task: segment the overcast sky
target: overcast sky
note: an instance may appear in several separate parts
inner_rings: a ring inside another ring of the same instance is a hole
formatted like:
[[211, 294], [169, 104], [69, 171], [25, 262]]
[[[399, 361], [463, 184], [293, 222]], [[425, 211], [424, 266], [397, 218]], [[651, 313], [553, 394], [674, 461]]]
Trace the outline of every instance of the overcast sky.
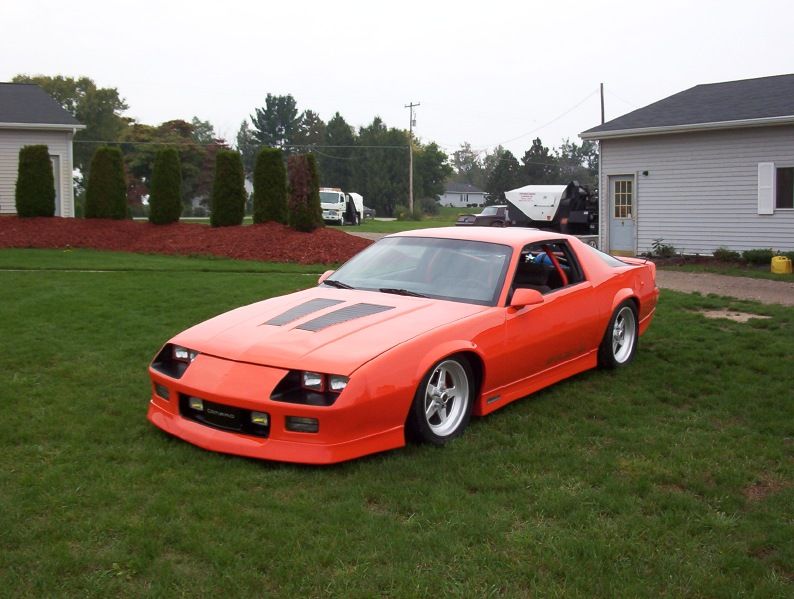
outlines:
[[232, 141], [242, 120], [263, 104], [267, 93], [294, 95], [300, 109], [313, 109], [326, 121], [338, 110], [354, 126], [366, 125], [377, 114], [390, 126], [408, 128], [408, 102], [419, 102], [416, 133], [425, 141], [436, 141], [450, 153], [466, 140], [479, 150], [502, 143], [520, 157], [536, 135], [551, 147], [600, 122], [598, 84], [604, 81], [607, 120], [697, 84], [794, 72], [794, 3], [782, 1], [661, 2], [467, 1], [356, 2], [351, 0], [279, 2], [137, 0], [133, 2], [1, 0], [0, 15], [0, 82], [19, 73], [92, 77], [99, 86], [117, 87], [130, 106], [127, 115], [147, 124], [195, 116], [212, 121], [220, 135]]

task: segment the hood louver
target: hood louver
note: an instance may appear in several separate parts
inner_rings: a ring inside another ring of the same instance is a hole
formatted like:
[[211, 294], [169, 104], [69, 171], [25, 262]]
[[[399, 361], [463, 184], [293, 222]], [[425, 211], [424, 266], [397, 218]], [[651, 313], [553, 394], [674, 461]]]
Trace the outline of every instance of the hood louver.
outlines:
[[364, 303], [360, 303], [345, 307], [321, 316], [300, 325], [294, 328], [314, 332], [319, 331], [333, 325], [394, 309], [394, 306], [388, 306]]
[[289, 323], [309, 315], [310, 314], [344, 302], [341, 300], [327, 299], [321, 298], [313, 299], [294, 307], [279, 315], [263, 323], [263, 325], [282, 326]]

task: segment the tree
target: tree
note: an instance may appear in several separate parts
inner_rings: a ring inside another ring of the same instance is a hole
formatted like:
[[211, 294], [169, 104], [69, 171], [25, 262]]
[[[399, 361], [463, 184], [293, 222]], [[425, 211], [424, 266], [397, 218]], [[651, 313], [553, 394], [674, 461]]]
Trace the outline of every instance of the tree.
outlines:
[[96, 150], [91, 161], [86, 192], [85, 217], [90, 218], [124, 219], [128, 215], [126, 193], [126, 185], [122, 153], [119, 148], [104, 146]]
[[353, 128], [349, 125], [338, 111], [329, 121], [325, 128], [324, 137], [324, 147], [318, 156], [321, 180], [321, 184], [326, 187], [337, 187], [350, 192], [353, 186], [352, 175], [353, 177], [352, 159], [356, 140]]
[[582, 146], [578, 146], [575, 142], [565, 139], [559, 148], [555, 150], [555, 156], [558, 166], [560, 182], [566, 182], [574, 180], [593, 189], [597, 188], [598, 170], [598, 150], [596, 145], [588, 141], [583, 142]]
[[213, 125], [208, 121], [202, 121], [195, 115], [190, 122], [192, 131], [191, 132], [191, 136], [194, 141], [199, 144], [211, 144], [215, 141], [216, 137]]
[[255, 114], [250, 116], [253, 127], [252, 133], [255, 140], [261, 145], [280, 148], [287, 154], [291, 152], [291, 147], [295, 142], [295, 138], [299, 131], [301, 117], [298, 112], [296, 102], [292, 95], [278, 96], [267, 94], [265, 108], [255, 108]]
[[271, 221], [287, 224], [287, 175], [282, 150], [275, 148], [262, 148], [257, 155], [253, 181], [254, 186], [253, 209], [253, 223], [259, 223]]
[[174, 147], [158, 150], [154, 165], [149, 203], [150, 208], [149, 221], [155, 224], [166, 224], [177, 222], [182, 212], [182, 198], [181, 194], [182, 178], [178, 151]]
[[319, 191], [320, 185], [320, 179], [319, 168], [317, 160], [313, 153], [308, 153], [306, 157], [309, 170], [311, 185], [309, 199], [309, 207], [313, 216], [315, 223], [317, 227], [324, 227], [324, 222]]
[[70, 77], [18, 74], [11, 80], [15, 83], [33, 83], [40, 86], [87, 128], [77, 132], [75, 136], [73, 163], [85, 176], [93, 153], [98, 144], [85, 142], [116, 141], [129, 124], [130, 119], [123, 117], [122, 113], [129, 108], [124, 99], [120, 97], [117, 88], [98, 88], [92, 79], [86, 77], [74, 78]]
[[498, 156], [498, 161], [492, 171], [487, 182], [486, 187], [489, 203], [506, 202], [504, 192], [520, 186], [519, 180], [521, 175], [520, 166], [513, 154], [507, 150], [503, 150]]
[[18, 174], [15, 191], [16, 214], [21, 217], [52, 217], [55, 213], [55, 192], [53, 171], [49, 155], [48, 145], [31, 145], [20, 148], [19, 155]]
[[319, 199], [319, 190], [317, 186], [318, 179], [316, 173], [312, 169], [311, 161], [308, 155], [293, 155], [288, 157], [289, 193], [289, 226], [298, 231], [310, 232], [322, 225], [321, 212], [318, 221]]
[[549, 149], [542, 144], [540, 137], [533, 140], [531, 147], [525, 153], [522, 159], [521, 176], [520, 185], [561, 184], [560, 176], [555, 157], [550, 153]]
[[241, 157], [238, 152], [230, 150], [219, 150], [216, 157], [214, 182], [212, 191], [210, 223], [213, 227], [226, 226], [233, 226], [242, 224], [247, 199], [244, 184], [244, 171]]
[[254, 169], [254, 165], [259, 145], [255, 138], [247, 120], [243, 120], [236, 136], [236, 149], [241, 154], [246, 174], [251, 174]]
[[325, 135], [326, 125], [317, 113], [311, 110], [306, 110], [301, 115], [297, 130], [294, 137], [294, 143], [299, 146], [311, 146], [323, 144]]
[[358, 146], [353, 164], [353, 187], [362, 194], [370, 206], [375, 208], [379, 214], [392, 215], [397, 205], [407, 204], [408, 188], [408, 167], [409, 163], [408, 148], [408, 131], [387, 127], [380, 117], [375, 117], [371, 124], [359, 130]]
[[451, 159], [451, 164], [453, 169], [453, 179], [457, 182], [462, 183], [466, 183], [477, 186], [481, 188], [485, 187], [485, 179], [483, 173], [483, 166], [480, 157], [480, 153], [474, 151], [468, 141], [460, 145], [460, 149], [453, 152]]
[[420, 198], [435, 198], [444, 193], [444, 183], [454, 171], [449, 164], [447, 154], [441, 150], [434, 141], [424, 146], [420, 144], [414, 155], [414, 196]]

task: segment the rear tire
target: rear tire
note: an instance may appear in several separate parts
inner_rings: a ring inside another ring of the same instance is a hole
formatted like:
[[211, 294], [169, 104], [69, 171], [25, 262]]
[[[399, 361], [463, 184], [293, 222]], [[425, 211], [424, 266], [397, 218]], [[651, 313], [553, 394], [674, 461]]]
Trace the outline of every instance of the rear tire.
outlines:
[[468, 424], [471, 416], [475, 386], [475, 381], [471, 365], [463, 356], [446, 358], [435, 364], [423, 378], [416, 392], [409, 413], [406, 425], [408, 434], [418, 441], [440, 446], [461, 435]]
[[615, 369], [629, 364], [635, 357], [638, 343], [639, 329], [636, 304], [631, 300], [625, 300], [614, 311], [599, 348], [598, 355], [598, 363], [601, 368], [608, 369]]

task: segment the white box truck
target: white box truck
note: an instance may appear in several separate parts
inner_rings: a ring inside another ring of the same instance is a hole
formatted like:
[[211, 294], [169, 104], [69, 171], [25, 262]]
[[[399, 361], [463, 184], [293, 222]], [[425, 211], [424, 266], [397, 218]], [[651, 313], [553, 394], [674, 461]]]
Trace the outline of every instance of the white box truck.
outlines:
[[363, 198], [360, 194], [352, 192], [348, 193], [343, 192], [340, 188], [320, 188], [320, 197], [323, 219], [324, 221], [339, 225], [349, 224], [354, 225], [360, 225], [364, 218], [364, 207]]

